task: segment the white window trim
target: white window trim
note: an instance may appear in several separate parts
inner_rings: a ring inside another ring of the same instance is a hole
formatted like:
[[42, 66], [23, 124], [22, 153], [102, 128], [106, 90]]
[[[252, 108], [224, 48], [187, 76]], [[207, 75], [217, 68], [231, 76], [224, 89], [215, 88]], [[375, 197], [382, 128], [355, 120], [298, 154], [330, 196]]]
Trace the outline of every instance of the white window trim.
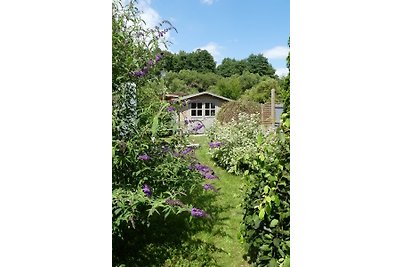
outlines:
[[[205, 102], [207, 103], [203, 103], [203, 107], [204, 111], [203, 110], [204, 114], [204, 117], [209, 118], [215, 118], [216, 116], [216, 107], [215, 103], [209, 102]], [[209, 108], [207, 108], [208, 111], [209, 109], [210, 115], [207, 116], [205, 111], [206, 111], [206, 104], [209, 104]], [[214, 115], [211, 115], [211, 111], [214, 110]], [[212, 103], [214, 106], [214, 108], [212, 108]]]
[[[203, 119], [204, 117], [204, 106], [205, 106], [203, 102], [192, 102], [191, 101], [190, 106], [190, 117], [192, 118], [199, 119], [199, 118]], [[197, 111], [199, 110], [203, 111], [201, 116], [197, 116]], [[196, 111], [196, 116], [193, 116], [192, 114], [192, 110], [197, 110]], [[193, 109], [191, 105], [192, 105], [192, 103], [197, 105], [195, 109]], [[202, 104], [201, 105], [201, 109], [200, 109], [197, 107], [198, 103]]]

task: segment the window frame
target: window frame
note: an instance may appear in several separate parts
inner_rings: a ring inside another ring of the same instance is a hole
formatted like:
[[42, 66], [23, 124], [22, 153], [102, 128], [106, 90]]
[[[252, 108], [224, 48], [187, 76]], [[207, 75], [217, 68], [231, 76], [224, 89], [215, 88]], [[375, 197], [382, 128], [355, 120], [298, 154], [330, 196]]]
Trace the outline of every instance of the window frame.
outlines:
[[[190, 116], [193, 118], [203, 118], [204, 114], [203, 107], [204, 109], [204, 106], [202, 102], [190, 102]], [[192, 115], [192, 111], [196, 111], [195, 112], [196, 115]], [[194, 109], [193, 107], [193, 103], [194, 104], [196, 105]], [[200, 115], [199, 116], [199, 111], [202, 114]], [[199, 106], [200, 103], [200, 108]]]
[[[211, 118], [216, 116], [216, 107], [215, 103], [211, 102], [205, 102], [204, 105], [204, 116], [207, 117]], [[206, 111], [208, 111], [209, 115], [206, 115]], [[214, 111], [214, 114], [212, 114], [212, 111]], [[206, 107], [207, 105], [208, 103], [208, 108]]]

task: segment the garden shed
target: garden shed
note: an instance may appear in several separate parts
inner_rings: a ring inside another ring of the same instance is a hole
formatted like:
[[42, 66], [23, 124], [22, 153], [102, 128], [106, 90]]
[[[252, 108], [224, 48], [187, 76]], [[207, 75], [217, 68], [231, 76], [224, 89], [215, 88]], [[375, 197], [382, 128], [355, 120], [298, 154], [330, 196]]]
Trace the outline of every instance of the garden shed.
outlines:
[[194, 94], [185, 96], [180, 99], [183, 101], [187, 101], [187, 105], [183, 108], [179, 115], [179, 121], [182, 123], [190, 124], [194, 127], [201, 125], [205, 126], [197, 130], [197, 133], [204, 133], [205, 129], [209, 128], [215, 122], [216, 116], [222, 105], [227, 102], [232, 100], [222, 96], [208, 92], [201, 92]]

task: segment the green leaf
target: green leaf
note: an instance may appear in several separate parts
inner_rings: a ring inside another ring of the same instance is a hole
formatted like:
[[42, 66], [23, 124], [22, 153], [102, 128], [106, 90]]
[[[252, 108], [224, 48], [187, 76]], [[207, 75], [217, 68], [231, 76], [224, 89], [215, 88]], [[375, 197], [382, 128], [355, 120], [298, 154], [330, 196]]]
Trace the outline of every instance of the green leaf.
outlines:
[[257, 137], [257, 142], [258, 146], [261, 146], [262, 142], [262, 138], [263, 140], [262, 135], [260, 132]]
[[157, 132], [158, 127], [159, 123], [158, 118], [159, 117], [158, 114], [153, 118], [153, 121], [151, 131], [153, 136], [155, 136], [155, 135]]
[[117, 215], [121, 212], [121, 208], [119, 208], [115, 210], [114, 213], [116, 215]]
[[277, 267], [277, 265], [278, 267], [277, 262], [275, 258], [273, 258], [270, 260], [269, 267]]
[[261, 209], [259, 213], [259, 217], [262, 221], [264, 219], [265, 213], [265, 209]]
[[270, 227], [275, 227], [277, 225], [279, 221], [277, 219], [273, 219], [270, 224]]
[[290, 267], [290, 257], [289, 257], [285, 258], [285, 259], [283, 263], [282, 267]]
[[280, 200], [278, 196], [276, 194], [274, 197], [274, 201], [277, 206], [279, 206], [280, 202]]
[[269, 186], [267, 184], [264, 188], [264, 193], [267, 194], [269, 190]]
[[283, 123], [284, 126], [289, 128], [290, 126], [290, 120], [288, 117]]

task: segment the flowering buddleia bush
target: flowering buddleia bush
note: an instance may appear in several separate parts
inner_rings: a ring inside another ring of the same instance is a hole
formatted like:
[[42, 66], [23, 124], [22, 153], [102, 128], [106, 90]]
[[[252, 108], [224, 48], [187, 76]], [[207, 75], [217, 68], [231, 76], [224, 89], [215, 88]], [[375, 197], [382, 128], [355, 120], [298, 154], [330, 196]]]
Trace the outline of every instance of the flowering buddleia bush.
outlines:
[[213, 159], [221, 166], [225, 168], [230, 172], [241, 173], [243, 169], [246, 169], [252, 161], [257, 150], [257, 143], [265, 139], [269, 133], [262, 130], [259, 121], [259, 114], [252, 114], [240, 113], [237, 120], [233, 120], [229, 123], [221, 124], [217, 122], [208, 132], [208, 137], [213, 140], [210, 144], [210, 152]]
[[169, 104], [160, 100], [163, 90], [157, 71], [158, 63], [164, 59], [158, 45], [166, 42], [163, 38], [168, 31], [173, 29], [168, 22], [164, 22], [152, 29], [145, 28], [135, 1], [129, 3], [125, 6], [119, 1], [113, 1], [112, 31], [112, 43], [113, 47], [112, 64], [113, 77], [112, 84], [112, 202], [113, 266], [124, 263], [127, 252], [126, 248], [132, 245], [133, 240], [145, 233], [154, 218], [166, 220], [173, 214], [186, 214], [187, 218], [200, 220], [209, 218], [207, 211], [190, 202], [192, 193], [205, 192], [202, 184], [205, 180], [201, 173], [188, 167], [196, 163], [191, 156], [193, 149], [186, 147], [187, 143], [185, 137], [175, 134], [177, 129], [170, 129], [174, 120], [173, 111]]

